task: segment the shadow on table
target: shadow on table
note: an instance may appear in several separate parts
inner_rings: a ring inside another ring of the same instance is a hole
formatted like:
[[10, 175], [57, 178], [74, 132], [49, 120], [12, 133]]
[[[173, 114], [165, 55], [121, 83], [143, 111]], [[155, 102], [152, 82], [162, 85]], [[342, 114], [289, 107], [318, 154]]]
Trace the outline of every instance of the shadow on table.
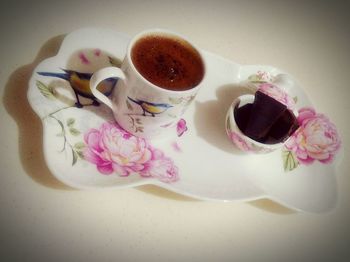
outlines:
[[287, 215], [294, 214], [297, 212], [293, 210], [283, 206], [271, 200], [267, 199], [258, 199], [260, 200], [256, 200], [248, 202], [248, 204], [260, 209], [268, 212], [283, 215]]
[[[154, 185], [145, 185], [143, 186], [139, 186], [138, 189], [139, 190], [145, 193], [153, 195], [157, 197], [165, 198], [173, 200], [182, 201], [193, 201], [193, 202], [201, 200], [199, 200], [182, 195], [162, 188]], [[272, 213], [282, 215], [287, 215], [296, 213], [296, 212], [273, 201], [268, 199], [258, 199], [260, 200], [256, 200], [248, 202], [247, 203], [247, 204], [262, 210]], [[230, 203], [221, 203], [225, 205]]]
[[216, 96], [211, 100], [203, 102], [195, 101], [195, 107], [194, 122], [196, 127], [197, 135], [213, 146], [219, 148], [220, 150], [234, 154], [245, 154], [232, 145], [227, 136], [225, 128], [226, 114], [232, 103], [238, 96], [245, 94], [252, 94], [252, 91], [242, 84], [227, 84], [216, 88]]
[[58, 181], [51, 173], [46, 165], [43, 153], [43, 132], [40, 118], [36, 115], [29, 104], [27, 97], [27, 93], [29, 86], [29, 80], [35, 67], [43, 60], [56, 55], [65, 35], [61, 35], [52, 38], [49, 40], [42, 46], [35, 59], [31, 64], [25, 65], [19, 68], [12, 73], [7, 82], [5, 88], [3, 100], [4, 105], [7, 111], [15, 120], [18, 126], [19, 134], [19, 138], [18, 139], [20, 159], [23, 167], [27, 173], [37, 182], [41, 184], [52, 188], [69, 190], [71, 188]]

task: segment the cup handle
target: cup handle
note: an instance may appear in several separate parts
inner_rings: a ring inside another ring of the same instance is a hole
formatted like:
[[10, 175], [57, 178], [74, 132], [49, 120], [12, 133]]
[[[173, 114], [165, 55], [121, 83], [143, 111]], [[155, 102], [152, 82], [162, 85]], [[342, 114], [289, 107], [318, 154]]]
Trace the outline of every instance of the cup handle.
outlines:
[[[282, 73], [277, 75], [276, 75], [272, 82], [268, 82], [270, 83], [278, 86], [288, 93], [290, 92], [292, 88], [293, 88], [297, 85], [295, 80], [289, 75]], [[258, 89], [258, 85], [254, 84], [248, 80], [247, 81], [247, 88], [251, 91], [249, 92], [255, 93]]]
[[93, 95], [113, 110], [113, 104], [111, 100], [105, 95], [97, 89], [99, 83], [106, 79], [111, 78], [118, 78], [124, 82], [126, 78], [124, 73], [121, 69], [114, 67], [106, 67], [95, 72], [92, 76], [90, 80], [90, 88]]

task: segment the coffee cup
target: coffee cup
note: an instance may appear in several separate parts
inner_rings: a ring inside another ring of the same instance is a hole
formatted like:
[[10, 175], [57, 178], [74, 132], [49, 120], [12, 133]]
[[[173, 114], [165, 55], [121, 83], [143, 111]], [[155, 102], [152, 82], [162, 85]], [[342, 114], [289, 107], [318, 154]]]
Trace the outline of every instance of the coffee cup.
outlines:
[[[205, 62], [200, 50], [184, 37], [168, 30], [157, 29], [140, 32], [129, 43], [126, 55], [120, 68], [112, 67], [103, 68], [93, 74], [90, 83], [91, 92], [103, 103], [112, 109], [114, 117], [120, 126], [133, 135], [148, 139], [158, 138], [170, 135], [174, 127], [193, 100], [201, 87], [205, 76]], [[118, 82], [109, 98], [97, 89], [99, 83], [108, 78], [118, 78]]]

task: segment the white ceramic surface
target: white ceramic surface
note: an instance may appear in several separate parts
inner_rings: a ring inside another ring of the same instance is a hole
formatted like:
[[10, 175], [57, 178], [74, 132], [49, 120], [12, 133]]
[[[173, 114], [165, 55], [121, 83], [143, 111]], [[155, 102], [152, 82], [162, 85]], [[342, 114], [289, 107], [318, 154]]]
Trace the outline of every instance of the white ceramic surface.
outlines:
[[[124, 177], [115, 172], [109, 175], [103, 175], [91, 162], [79, 158], [84, 141], [84, 136], [92, 129], [97, 129], [104, 123], [113, 119], [110, 109], [104, 105], [79, 108], [74, 107], [74, 94], [66, 81], [58, 81], [52, 78], [39, 75], [38, 72], [60, 72], [62, 68], [75, 67], [75, 58], [85, 60], [77, 53], [86, 51], [88, 54], [97, 49], [117, 60], [124, 58], [129, 37], [121, 33], [109, 30], [96, 28], [87, 28], [73, 32], [66, 37], [57, 55], [40, 63], [34, 71], [29, 83], [28, 99], [33, 109], [43, 121], [44, 135], [44, 153], [47, 164], [53, 175], [63, 182], [73, 187], [83, 189], [98, 189], [130, 187], [146, 184], [154, 184], [178, 193], [204, 200], [237, 201], [245, 201], [263, 198], [269, 198], [293, 209], [311, 212], [327, 212], [335, 206], [337, 194], [335, 171], [335, 163], [327, 164], [316, 162], [311, 165], [302, 165], [289, 172], [284, 171], [281, 150], [263, 155], [248, 155], [242, 154], [233, 148], [225, 133], [225, 116], [227, 109], [235, 97], [247, 92], [246, 88], [239, 83], [261, 70], [273, 75], [285, 72], [271, 66], [249, 65], [243, 66], [205, 51], [203, 53], [207, 61], [207, 75], [203, 87], [183, 117], [188, 130], [179, 136], [174, 132], [174, 137], [148, 143], [154, 148], [161, 150], [176, 167], [178, 178], [175, 182], [163, 182], [159, 179], [140, 176], [136, 172]], [[290, 91], [291, 95], [298, 98], [297, 107], [311, 106], [310, 101], [301, 88], [297, 86]], [[104, 59], [104, 63], [94, 64], [94, 70], [108, 65], [108, 61]], [[78, 70], [87, 72], [92, 68], [82, 65]]]

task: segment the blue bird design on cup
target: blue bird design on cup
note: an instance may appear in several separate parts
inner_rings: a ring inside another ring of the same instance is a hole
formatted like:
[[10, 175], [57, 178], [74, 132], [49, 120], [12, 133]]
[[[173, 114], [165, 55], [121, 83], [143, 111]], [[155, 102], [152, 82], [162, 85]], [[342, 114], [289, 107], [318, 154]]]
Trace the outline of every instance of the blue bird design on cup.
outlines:
[[[79, 95], [80, 96], [91, 99], [93, 101], [93, 105], [97, 106], [100, 104], [92, 93], [90, 87], [90, 80], [93, 73], [83, 73], [71, 70], [62, 69], [65, 73], [43, 72], [38, 72], [39, 75], [44, 76], [54, 77], [62, 79], [68, 81], [75, 94], [76, 100], [75, 106], [79, 108], [83, 107], [79, 99]], [[106, 96], [110, 94], [118, 79], [114, 78], [109, 78], [102, 82], [99, 88]]]
[[140, 106], [143, 111], [143, 116], [146, 116], [146, 113], [150, 114], [154, 118], [156, 114], [160, 114], [164, 112], [168, 109], [174, 106], [164, 103], [154, 103], [141, 100], [137, 99], [134, 99], [130, 97], [128, 97], [129, 100]]

